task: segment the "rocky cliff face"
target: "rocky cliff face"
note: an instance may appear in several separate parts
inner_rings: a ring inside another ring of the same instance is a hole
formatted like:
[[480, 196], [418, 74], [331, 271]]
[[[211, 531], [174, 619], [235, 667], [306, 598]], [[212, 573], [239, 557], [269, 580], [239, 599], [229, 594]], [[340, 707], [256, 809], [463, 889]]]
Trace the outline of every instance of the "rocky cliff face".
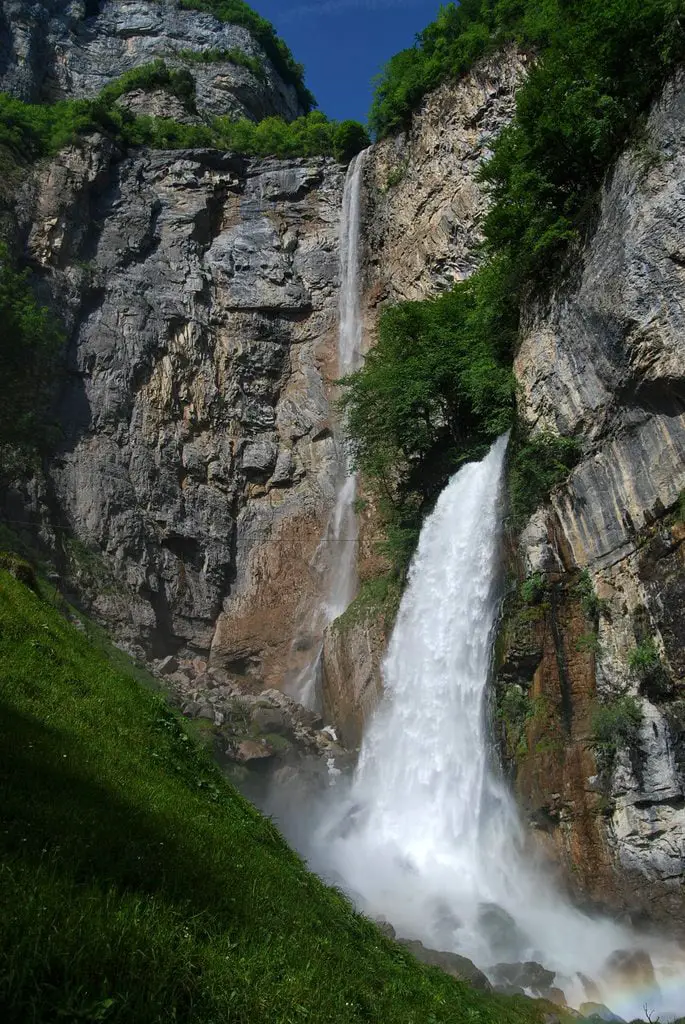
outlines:
[[[545, 573], [551, 587], [546, 599], [522, 616], [510, 634], [502, 675], [542, 702], [545, 727], [532, 716], [517, 772], [520, 797], [567, 868], [574, 887], [615, 906], [641, 906], [650, 916], [677, 912], [682, 893], [685, 852], [685, 797], [682, 750], [685, 721], [682, 606], [684, 529], [678, 499], [685, 486], [685, 384], [683, 244], [685, 205], [680, 184], [684, 169], [685, 79], [681, 76], [667, 88], [652, 112], [643, 140], [622, 156], [606, 182], [596, 233], [582, 254], [575, 284], [529, 312], [515, 366], [521, 389], [520, 411], [531, 427], [575, 435], [582, 440], [583, 457], [569, 479], [533, 517], [520, 538], [521, 574]], [[625, 696], [636, 698], [643, 719], [633, 743], [621, 743], [608, 765], [599, 750], [599, 772], [593, 753], [592, 706], [625, 707]], [[583, 612], [578, 580], [581, 569], [588, 573], [599, 601], [592, 615]]]
[[117, 161], [109, 144], [94, 138], [87, 145], [65, 151], [37, 177], [24, 200], [26, 247], [43, 269], [72, 329], [68, 352], [68, 380], [61, 397], [59, 419], [65, 437], [39, 495], [14, 495], [13, 509], [31, 507], [68, 534], [65, 551], [69, 574], [119, 636], [154, 656], [182, 647], [207, 654], [237, 673], [257, 676], [264, 682], [283, 681], [295, 620], [316, 590], [308, 570], [333, 496], [334, 459], [325, 383], [335, 346], [338, 274], [337, 241], [343, 170], [329, 161], [251, 162], [211, 151], [141, 153]]
[[[3, 498], [5, 517], [58, 553], [61, 576], [125, 645], [150, 659], [174, 652], [204, 656], [251, 685], [283, 684], [308, 656], [306, 634], [292, 647], [319, 596], [311, 564], [333, 500], [337, 459], [330, 430], [328, 390], [335, 373], [339, 276], [339, 222], [345, 169], [330, 160], [253, 161], [214, 151], [120, 151], [107, 139], [94, 135], [62, 151], [54, 160], [35, 167], [15, 198], [13, 244], [38, 272], [40, 293], [56, 307], [67, 329], [66, 372], [56, 411], [61, 441], [42, 474], [18, 481]], [[208, 113], [299, 113], [293, 89], [282, 84], [247, 31], [167, 2], [55, 3], [4, 3], [4, 55], [0, 85], [32, 98], [93, 95], [120, 72], [183, 47], [218, 52], [235, 47], [263, 61], [267, 78], [240, 86], [245, 69], [225, 61], [191, 66], [198, 79], [198, 116]], [[141, 93], [145, 111], [167, 112], [174, 97]]]
[[[4, 0], [0, 7], [0, 88], [28, 101], [54, 100], [64, 98], [93, 98], [104, 86], [127, 71], [161, 58], [171, 67], [188, 67], [196, 81], [196, 103], [198, 115], [231, 115], [259, 119], [272, 115], [292, 119], [302, 112], [294, 85], [286, 84], [248, 30], [240, 26], [223, 23], [208, 14], [181, 8], [178, 0], [44, 0], [33, 4], [23, 0]], [[137, 112], [173, 117], [177, 112], [169, 98], [158, 94], [156, 106], [142, 94], [138, 99]], [[260, 73], [227, 57], [228, 51], [237, 51], [256, 60], [261, 67]], [[204, 53], [207, 63], [196, 59]]]

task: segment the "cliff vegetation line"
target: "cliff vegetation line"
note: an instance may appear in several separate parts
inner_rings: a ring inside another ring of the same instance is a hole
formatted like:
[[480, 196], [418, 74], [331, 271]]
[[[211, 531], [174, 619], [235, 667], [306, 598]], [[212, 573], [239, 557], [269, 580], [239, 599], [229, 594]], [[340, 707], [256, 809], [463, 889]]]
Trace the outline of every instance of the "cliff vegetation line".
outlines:
[[[683, 0], [547, 0], [543, 3], [520, 0], [467, 0], [458, 6], [450, 3], [420, 36], [416, 46], [391, 59], [379, 84], [370, 120], [379, 136], [401, 129], [425, 93], [445, 79], [462, 73], [485, 51], [512, 39], [535, 54], [529, 75], [517, 94], [515, 120], [500, 135], [480, 177], [492, 200], [483, 225], [483, 265], [471, 278], [439, 298], [386, 310], [381, 319], [379, 343], [363, 369], [343, 382], [352, 449], [358, 465], [376, 492], [387, 523], [388, 548], [397, 572], [404, 572], [424, 513], [462, 460], [481, 457], [486, 446], [514, 421], [515, 391], [512, 369], [522, 302], [548, 288], [568, 263], [569, 255], [591, 228], [602, 178], [628, 139], [640, 131], [640, 122], [662, 84], [685, 55]], [[577, 440], [546, 435], [528, 439], [517, 431], [510, 477], [513, 515], [521, 521], [569, 471], [580, 453]]]
[[390, 1021], [401, 1023], [468, 1021], [477, 1024], [542, 1024], [544, 1004], [486, 994], [421, 964], [355, 912], [345, 898], [306, 870], [275, 829], [227, 783], [202, 746], [159, 695], [142, 687], [126, 657], [92, 638], [90, 624], [80, 621], [80, 631], [54, 605], [54, 593], [17, 559], [0, 559], [0, 791], [4, 822], [0, 835], [0, 1003], [5, 1021], [39, 1024], [60, 1020], [133, 1024], [162, 1022], [260, 1024]]

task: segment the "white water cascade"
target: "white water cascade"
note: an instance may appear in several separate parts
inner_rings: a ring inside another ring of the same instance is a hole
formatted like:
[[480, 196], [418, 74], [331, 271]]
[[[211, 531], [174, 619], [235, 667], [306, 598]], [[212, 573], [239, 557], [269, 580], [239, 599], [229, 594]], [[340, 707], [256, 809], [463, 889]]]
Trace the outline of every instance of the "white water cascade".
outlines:
[[[355, 510], [357, 482], [344, 447], [344, 437], [339, 430], [335, 436], [337, 457], [336, 501], [314, 559], [314, 569], [323, 580], [324, 600], [316, 613], [314, 622], [310, 623], [312, 634], [319, 638], [313, 655], [292, 686], [293, 695], [306, 706], [311, 707], [317, 704], [324, 629], [345, 611], [354, 598], [357, 584], [356, 571], [358, 531]], [[338, 341], [338, 376], [343, 377], [357, 370], [362, 362], [363, 329], [360, 305], [360, 281], [361, 188], [366, 151], [362, 151], [350, 164], [345, 181], [341, 219], [341, 281]]]
[[383, 670], [386, 695], [368, 731], [350, 790], [337, 789], [308, 853], [315, 869], [347, 890], [363, 912], [391, 922], [401, 936], [418, 939], [430, 948], [462, 953], [485, 969], [499, 962], [537, 961], [555, 972], [568, 1001], [576, 1006], [587, 998], [578, 971], [599, 983], [602, 1000], [627, 1019], [643, 1015], [645, 1004], [661, 1014], [683, 1010], [682, 965], [673, 961], [661, 978], [661, 993], [602, 989], [602, 966], [615, 950], [647, 949], [662, 966], [672, 953], [606, 919], [591, 919], [561, 898], [526, 845], [513, 799], [490, 766], [485, 708], [493, 635], [498, 609], [499, 497], [507, 440], [502, 437], [481, 463], [467, 465], [451, 480], [425, 524]]

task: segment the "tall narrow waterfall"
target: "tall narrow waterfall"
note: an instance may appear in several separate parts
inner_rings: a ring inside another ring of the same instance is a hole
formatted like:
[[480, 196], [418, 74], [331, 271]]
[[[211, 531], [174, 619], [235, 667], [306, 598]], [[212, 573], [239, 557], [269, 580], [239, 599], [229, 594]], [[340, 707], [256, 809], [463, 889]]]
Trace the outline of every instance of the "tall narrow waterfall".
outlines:
[[[325, 597], [312, 625], [312, 633], [319, 638], [311, 659], [293, 686], [293, 693], [304, 705], [313, 706], [317, 699], [317, 686], [321, 667], [322, 639], [325, 628], [345, 611], [355, 596], [356, 584], [357, 524], [355, 505], [357, 490], [356, 476], [351, 470], [345, 449], [343, 432], [338, 430], [335, 437], [337, 456], [336, 502], [316, 554], [315, 567], [324, 581]], [[360, 304], [360, 249], [362, 177], [366, 150], [351, 161], [345, 182], [341, 220], [341, 282], [338, 341], [338, 376], [343, 377], [355, 371], [361, 365], [363, 332]]]
[[[364, 912], [391, 922], [402, 937], [419, 939], [431, 948], [463, 953], [485, 969], [502, 962], [538, 961], [557, 973], [557, 983], [576, 1005], [585, 999], [578, 971], [601, 983], [602, 968], [611, 953], [636, 947], [637, 938], [609, 920], [594, 920], [570, 906], [555, 890], [528, 850], [512, 798], [490, 766], [485, 708], [493, 634], [498, 606], [499, 495], [507, 441], [502, 437], [481, 463], [467, 465], [451, 480], [425, 524], [384, 666], [385, 697], [367, 733], [350, 793], [343, 794], [318, 831], [312, 861], [316, 868], [345, 888]], [[657, 995], [618, 996], [608, 988], [601, 995], [621, 1014], [641, 1015], [645, 1002], [658, 1009]]]

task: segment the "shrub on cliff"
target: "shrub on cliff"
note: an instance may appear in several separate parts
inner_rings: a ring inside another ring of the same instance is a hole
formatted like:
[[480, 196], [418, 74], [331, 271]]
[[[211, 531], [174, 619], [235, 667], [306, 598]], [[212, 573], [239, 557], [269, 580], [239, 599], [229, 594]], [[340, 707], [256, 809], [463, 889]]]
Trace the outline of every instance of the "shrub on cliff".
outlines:
[[513, 41], [536, 56], [527, 79], [518, 94], [515, 122], [496, 140], [493, 157], [483, 174], [495, 200], [484, 226], [489, 251], [510, 253], [520, 279], [545, 276], [588, 220], [588, 199], [665, 78], [685, 55], [684, 0], [546, 0], [463, 0], [458, 6], [451, 3], [442, 8], [436, 20], [419, 35], [415, 46], [391, 59], [380, 79], [370, 117], [371, 128], [381, 137], [405, 125], [423, 96], [440, 82], [460, 75], [483, 53]]
[[0, 472], [7, 456], [1, 450], [5, 446], [21, 447], [39, 445], [45, 440], [47, 428], [46, 410], [49, 405], [49, 397], [54, 378], [57, 357], [63, 338], [59, 324], [49, 310], [39, 303], [30, 288], [28, 272], [17, 269], [5, 245], [0, 243], [0, 380], [2, 387], [0, 405]]
[[[384, 311], [380, 320], [378, 345], [368, 354], [364, 367], [342, 381], [343, 395], [341, 405], [346, 415], [350, 444], [356, 464], [384, 502], [386, 517], [394, 527], [415, 534], [420, 527], [421, 513], [436, 498], [449, 474], [464, 460], [482, 456], [490, 443], [507, 428], [511, 420], [514, 393], [513, 378], [508, 363], [484, 327], [483, 303], [489, 303], [489, 278], [485, 275], [472, 278], [436, 300], [404, 303]], [[489, 316], [494, 316], [494, 305], [488, 305]]]
[[233, 120], [227, 117], [213, 117], [207, 123], [187, 124], [164, 118], [134, 115], [118, 106], [116, 100], [134, 89], [166, 88], [189, 104], [193, 103], [194, 89], [189, 83], [193, 78], [185, 71], [170, 71], [162, 61], [133, 70], [106, 87], [95, 100], [62, 101], [54, 104], [28, 104], [0, 92], [0, 151], [26, 161], [52, 155], [89, 132], [102, 132], [124, 146], [148, 146], [156, 148], [217, 148], [251, 156], [297, 157], [328, 156], [347, 162], [370, 142], [363, 125], [353, 121], [331, 121], [322, 113], [314, 111], [291, 122], [273, 116], [256, 123], [247, 119]]

